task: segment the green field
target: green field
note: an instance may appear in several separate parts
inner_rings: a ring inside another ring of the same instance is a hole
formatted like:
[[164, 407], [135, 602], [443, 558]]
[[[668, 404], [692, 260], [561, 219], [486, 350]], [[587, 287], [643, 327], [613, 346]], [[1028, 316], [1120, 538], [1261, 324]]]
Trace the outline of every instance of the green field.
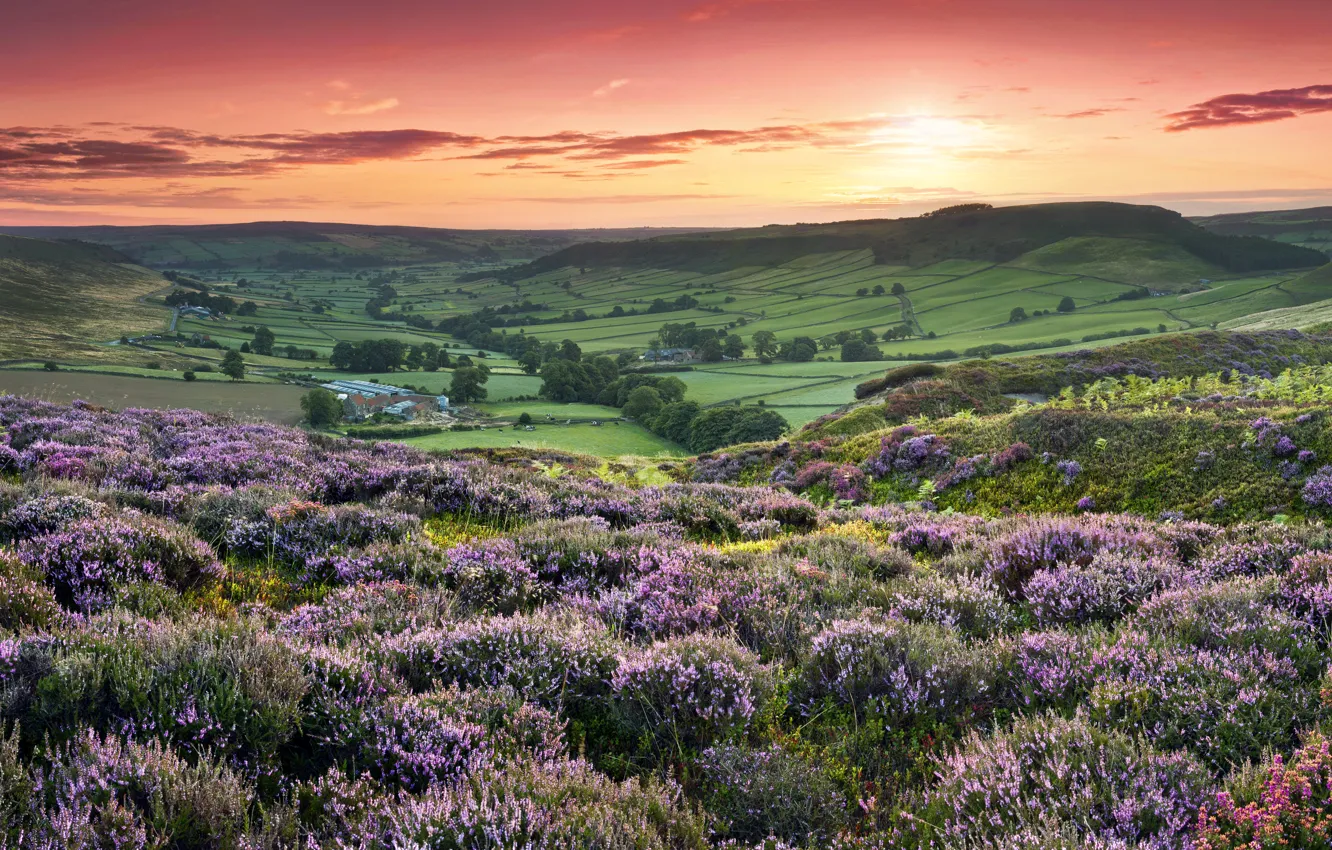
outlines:
[[[1007, 208], [958, 218], [886, 220], [707, 232], [607, 232], [586, 245], [574, 231], [533, 234], [292, 224], [210, 228], [91, 229], [63, 236], [102, 240], [144, 261], [184, 267], [214, 293], [257, 305], [253, 315], [209, 319], [181, 318], [175, 329], [183, 336], [129, 346], [109, 345], [117, 336], [167, 324], [166, 290], [121, 289], [119, 310], [103, 311], [78, 354], [56, 359], [71, 368], [162, 379], [205, 364], [217, 369], [225, 350], [252, 342], [255, 327], [267, 326], [277, 337], [273, 356], [246, 354], [247, 384], [273, 383], [291, 375], [374, 380], [449, 395], [453, 371], [337, 372], [327, 362], [338, 343], [390, 338], [412, 345], [435, 344], [454, 357], [465, 354], [492, 370], [478, 414], [507, 420], [527, 411], [539, 420], [614, 420], [617, 410], [514, 399], [538, 397], [543, 383], [502, 351], [518, 333], [552, 345], [573, 341], [585, 355], [619, 358], [623, 368], [635, 368], [667, 322], [739, 335], [749, 347], [745, 357], [674, 373], [700, 405], [763, 404], [797, 426], [852, 401], [854, 386], [908, 360], [976, 357], [988, 345], [1051, 351], [1102, 346], [1117, 335], [1187, 331], [1255, 322], [1285, 327], [1323, 314], [1301, 306], [1332, 299], [1332, 276], [1297, 266], [1321, 255], [1288, 245], [1228, 242], [1162, 209], [1111, 204], [1067, 204]], [[814, 361], [760, 363], [749, 345], [760, 330], [782, 342], [806, 336], [819, 342]], [[884, 360], [842, 363], [836, 334], [873, 332]], [[458, 331], [471, 342], [440, 332], [439, 321], [489, 308], [491, 334]], [[397, 321], [374, 320], [365, 309], [385, 279], [397, 294], [385, 308]], [[449, 443], [497, 444], [491, 432], [462, 432], [448, 435]], [[594, 432], [604, 442], [611, 433], [647, 435], [636, 427], [618, 424]], [[212, 371], [195, 383], [221, 387], [221, 374]], [[885, 331], [905, 329], [908, 338], [884, 339]], [[35, 354], [23, 351], [25, 368], [40, 364]], [[85, 253], [77, 259], [120, 269]], [[53, 247], [57, 260], [75, 249]], [[685, 310], [670, 306], [686, 295]], [[1013, 320], [1015, 307], [1029, 318]], [[604, 451], [637, 451], [617, 445]]]
[[688, 454], [684, 450], [636, 425], [625, 423], [611, 423], [598, 426], [587, 424], [561, 425], [536, 425], [534, 431], [492, 428], [482, 431], [450, 432], [401, 440], [406, 444], [428, 450], [442, 450], [472, 448], [509, 448], [514, 447], [556, 450], [608, 457], [629, 456], [658, 457], [679, 457]]

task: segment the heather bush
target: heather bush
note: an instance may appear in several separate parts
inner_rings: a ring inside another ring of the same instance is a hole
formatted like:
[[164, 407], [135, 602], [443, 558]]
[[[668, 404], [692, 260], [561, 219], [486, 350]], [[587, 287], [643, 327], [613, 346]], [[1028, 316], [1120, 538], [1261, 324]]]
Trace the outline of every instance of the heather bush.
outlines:
[[1224, 582], [1163, 592], [1144, 604], [1132, 620], [1132, 627], [1151, 635], [1164, 637], [1171, 645], [1209, 650], [1258, 650], [1290, 661], [1308, 675], [1319, 672], [1326, 662], [1312, 628], [1268, 602], [1277, 593], [1278, 581], [1241, 578]]
[[301, 701], [308, 687], [301, 660], [292, 647], [252, 625], [207, 622], [179, 624], [106, 621], [95, 632], [56, 649], [50, 668], [28, 673], [22, 683], [28, 694], [19, 717], [24, 735], [34, 741], [68, 739], [84, 727], [144, 738], [161, 737], [189, 753], [212, 753], [251, 773], [275, 769], [282, 746], [293, 738], [299, 726]]
[[973, 638], [986, 638], [1015, 629], [1020, 621], [1017, 610], [1008, 604], [996, 587], [987, 578], [962, 575], [949, 578], [929, 571], [902, 578], [883, 587], [880, 605], [892, 618], [911, 622], [934, 623]]
[[0, 551], [0, 634], [17, 632], [24, 629], [48, 630], [66, 622], [66, 613], [51, 590], [43, 584], [41, 574], [7, 553]]
[[140, 516], [77, 520], [60, 531], [22, 541], [17, 550], [19, 560], [31, 569], [39, 571], [65, 607], [84, 612], [94, 612], [110, 606], [114, 587], [137, 582], [160, 582], [179, 589], [189, 589], [217, 579], [223, 571], [210, 547], [175, 524]]
[[996, 582], [1015, 598], [1022, 598], [1025, 584], [1038, 570], [1050, 568], [1060, 564], [1089, 565], [1097, 553], [1105, 549], [1147, 555], [1160, 553], [1164, 547], [1163, 541], [1149, 532], [1100, 515], [1081, 519], [1035, 519], [1003, 534], [992, 542], [987, 560], [987, 571]]
[[20, 541], [57, 532], [80, 520], [105, 517], [110, 511], [107, 505], [82, 495], [73, 494], [43, 493], [19, 499], [0, 515], [0, 541]]
[[445, 553], [431, 544], [423, 542], [402, 543], [376, 542], [364, 548], [311, 555], [303, 559], [300, 580], [303, 584], [341, 586], [372, 582], [409, 581], [426, 586], [433, 586], [443, 581], [448, 572]]
[[1048, 714], [1021, 719], [988, 738], [972, 732], [963, 747], [939, 760], [936, 779], [915, 808], [905, 813], [901, 846], [928, 848], [967, 847], [1004, 849], [1018, 845], [1026, 835], [1068, 831], [1091, 843], [1072, 846], [1187, 847], [1188, 836], [1210, 783], [1206, 771], [1184, 754], [1163, 754], [1120, 733], [1099, 731], [1080, 717], [1068, 719]]
[[616, 664], [615, 643], [601, 624], [570, 614], [540, 614], [483, 618], [405, 634], [385, 647], [390, 660], [416, 691], [425, 690], [437, 685], [513, 687], [538, 704], [550, 707], [591, 705], [605, 696]]
[[611, 680], [615, 710], [632, 736], [673, 753], [685, 753], [743, 733], [773, 694], [772, 674], [751, 653], [727, 638], [695, 635], [657, 643], [623, 653]]
[[127, 743], [114, 735], [102, 736], [86, 730], [49, 754], [50, 761], [37, 776], [39, 808], [29, 813], [33, 821], [23, 846], [42, 847], [54, 846], [175, 848], [209, 850], [246, 847], [259, 833], [259, 819], [252, 809], [255, 793], [240, 776], [223, 765], [205, 759], [190, 763], [159, 742]]
[[633, 779], [617, 783], [579, 759], [503, 770], [481, 771], [462, 783], [432, 786], [423, 796], [408, 796], [376, 808], [343, 835], [334, 836], [337, 846], [362, 850], [387, 847], [509, 847], [536, 850], [565, 850], [574, 846], [612, 850], [701, 850], [706, 846], [702, 821], [684, 804], [676, 787]]
[[968, 649], [954, 632], [932, 624], [866, 619], [836, 621], [814, 637], [800, 676], [799, 694], [810, 711], [815, 702], [826, 698], [856, 711], [871, 710], [907, 720], [936, 719], [951, 720], [967, 714], [978, 704], [991, 699], [994, 674], [981, 654]]
[[701, 775], [701, 794], [706, 810], [717, 819], [714, 831], [719, 838], [754, 843], [772, 837], [784, 841], [818, 844], [829, 841], [849, 820], [848, 803], [841, 789], [818, 765], [797, 754], [775, 745], [760, 749], [724, 744], [707, 748], [699, 755], [698, 764]]
[[1062, 565], [1036, 572], [1024, 587], [1026, 601], [1036, 622], [1043, 627], [1097, 623], [1112, 624], [1133, 611], [1145, 600], [1159, 591], [1185, 580], [1185, 570], [1176, 562], [1164, 556], [1146, 556], [1115, 551], [1100, 551], [1085, 566], [1074, 563]]
[[1266, 749], [1291, 747], [1299, 731], [1313, 723], [1319, 715], [1318, 683], [1304, 681], [1292, 660], [1261, 650], [1214, 650], [1183, 648], [1130, 631], [1113, 644], [1095, 652], [1092, 663], [1094, 681], [1087, 706], [1093, 720], [1107, 729], [1135, 728], [1161, 749], [1190, 751], [1218, 774], [1246, 761], [1260, 758]]
[[880, 546], [851, 537], [832, 534], [818, 534], [813, 536], [790, 538], [782, 541], [776, 550], [778, 554], [805, 560], [828, 572], [859, 578], [887, 579], [907, 574], [912, 570], [913, 560], [906, 551], [890, 546]]
[[1274, 850], [1281, 848], [1325, 846], [1332, 835], [1332, 749], [1324, 735], [1315, 732], [1287, 761], [1281, 754], [1274, 754], [1266, 771], [1250, 770], [1242, 773], [1203, 807], [1199, 813], [1195, 850]]
[[414, 584], [392, 581], [379, 583], [368, 583], [336, 590], [318, 602], [302, 605], [281, 618], [277, 627], [280, 632], [313, 642], [343, 646], [385, 636], [437, 627], [454, 619], [456, 607], [452, 594], [438, 589], [424, 588]]

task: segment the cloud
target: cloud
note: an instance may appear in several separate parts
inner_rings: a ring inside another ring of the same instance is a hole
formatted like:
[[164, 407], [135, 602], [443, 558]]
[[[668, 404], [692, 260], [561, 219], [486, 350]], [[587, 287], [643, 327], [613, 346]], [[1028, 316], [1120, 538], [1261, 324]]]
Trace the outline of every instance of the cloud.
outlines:
[[1166, 115], [1168, 122], [1165, 128], [1166, 132], [1181, 132], [1194, 129], [1274, 122], [1317, 113], [1332, 112], [1332, 85], [1310, 85], [1302, 88], [1272, 90], [1250, 94], [1227, 94], [1195, 104], [1184, 110]]
[[613, 80], [593, 91], [592, 96], [597, 97], [604, 97], [617, 90], [629, 84], [631, 80], [626, 78], [624, 79], [617, 79]]
[[683, 159], [665, 159], [663, 160], [631, 160], [611, 163], [598, 166], [603, 169], [624, 170], [642, 170], [674, 165], [683, 164], [687, 161]]
[[1067, 119], [1079, 119], [1101, 117], [1112, 113], [1126, 111], [1122, 108], [1114, 107], [1105, 107], [1101, 108], [1094, 108], [1063, 114], [1057, 114], [1052, 117]]
[[738, 9], [748, 6], [787, 2], [808, 2], [808, 0], [719, 0], [696, 6], [684, 12], [680, 18], [689, 23], [703, 23], [725, 16]]
[[530, 197], [508, 199], [515, 201], [542, 203], [577, 204], [631, 204], [689, 200], [703, 200], [726, 199], [734, 196], [719, 194], [687, 194], [623, 194], [590, 196]]
[[326, 113], [332, 115], [367, 115], [397, 107], [400, 101], [396, 98], [387, 98], [370, 102], [345, 101], [337, 100], [327, 102], [323, 108]]
[[685, 163], [689, 156], [707, 150], [725, 150], [741, 156], [804, 148], [835, 151], [848, 155], [868, 155], [892, 149], [904, 153], [918, 146], [955, 157], [985, 155], [989, 130], [977, 120], [877, 115], [863, 118], [805, 123], [776, 123], [750, 128], [701, 128], [633, 135], [567, 129], [543, 135], [481, 135], [415, 128], [329, 132], [296, 131], [241, 134], [216, 134], [169, 126], [0, 127], [0, 183], [120, 179], [261, 178], [317, 166], [352, 166], [367, 162], [433, 159], [493, 161], [512, 170], [531, 169], [583, 179], [614, 179]]

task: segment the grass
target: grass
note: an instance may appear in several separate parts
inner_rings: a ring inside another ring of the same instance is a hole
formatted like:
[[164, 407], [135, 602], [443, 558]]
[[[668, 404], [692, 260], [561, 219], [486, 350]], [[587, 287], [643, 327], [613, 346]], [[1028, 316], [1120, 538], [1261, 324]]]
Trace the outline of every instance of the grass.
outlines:
[[230, 414], [245, 420], [256, 419], [284, 424], [294, 424], [300, 420], [299, 398], [303, 390], [295, 386], [270, 383], [186, 382], [178, 377], [174, 380], [88, 372], [47, 372], [0, 370], [0, 392], [64, 403], [79, 399], [113, 408], [141, 407], [161, 409], [186, 408]]
[[556, 450], [607, 457], [632, 456], [655, 457], [679, 457], [687, 454], [684, 450], [640, 427], [629, 423], [612, 423], [599, 426], [587, 424], [561, 425], [537, 424], [532, 432], [506, 428], [502, 430], [491, 428], [484, 431], [450, 432], [402, 440], [405, 444], [428, 450], [443, 450], [473, 448], [508, 448], [515, 447]]
[[170, 285], [154, 272], [80, 246], [58, 245], [23, 238], [0, 236], [0, 359], [23, 357], [66, 357], [75, 352], [83, 359], [95, 361], [118, 360], [121, 353], [98, 344], [117, 339], [121, 334], [163, 330], [168, 314], [140, 302], [140, 298]]

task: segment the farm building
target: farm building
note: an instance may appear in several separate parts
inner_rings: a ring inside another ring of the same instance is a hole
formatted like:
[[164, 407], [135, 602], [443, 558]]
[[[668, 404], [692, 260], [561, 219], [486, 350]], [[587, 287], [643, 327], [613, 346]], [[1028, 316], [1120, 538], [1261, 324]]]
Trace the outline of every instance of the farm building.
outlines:
[[667, 360], [676, 362], [695, 359], [695, 351], [691, 348], [667, 348], [656, 350], [649, 350], [639, 357], [640, 360], [657, 361]]
[[[448, 410], [449, 401], [447, 396], [432, 396], [420, 394], [405, 388], [363, 381], [345, 380], [335, 380], [321, 385], [321, 387], [335, 393], [343, 403], [345, 416], [348, 420], [359, 421], [380, 412], [409, 419], [429, 409], [436, 409], [442, 412]], [[410, 402], [410, 415], [404, 415], [402, 405]]]

